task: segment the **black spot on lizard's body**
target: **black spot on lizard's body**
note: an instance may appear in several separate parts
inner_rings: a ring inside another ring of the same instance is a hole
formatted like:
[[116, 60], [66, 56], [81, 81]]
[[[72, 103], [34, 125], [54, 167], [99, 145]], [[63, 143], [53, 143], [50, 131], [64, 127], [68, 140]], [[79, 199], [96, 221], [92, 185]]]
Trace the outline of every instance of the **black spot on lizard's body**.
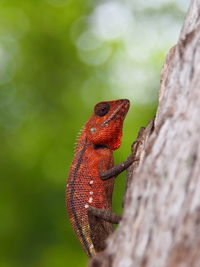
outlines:
[[98, 149], [107, 148], [107, 149], [109, 148], [105, 145], [104, 145], [98, 144], [100, 145], [94, 145], [94, 149], [97, 150]]

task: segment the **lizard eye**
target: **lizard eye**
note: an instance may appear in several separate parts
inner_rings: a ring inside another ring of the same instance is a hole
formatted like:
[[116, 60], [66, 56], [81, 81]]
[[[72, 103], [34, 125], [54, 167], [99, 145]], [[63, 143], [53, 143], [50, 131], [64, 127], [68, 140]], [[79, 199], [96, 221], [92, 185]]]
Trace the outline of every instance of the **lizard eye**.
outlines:
[[100, 102], [102, 103], [98, 103], [94, 108], [94, 111], [96, 115], [101, 117], [107, 114], [110, 109], [110, 107], [109, 103], [105, 102]]

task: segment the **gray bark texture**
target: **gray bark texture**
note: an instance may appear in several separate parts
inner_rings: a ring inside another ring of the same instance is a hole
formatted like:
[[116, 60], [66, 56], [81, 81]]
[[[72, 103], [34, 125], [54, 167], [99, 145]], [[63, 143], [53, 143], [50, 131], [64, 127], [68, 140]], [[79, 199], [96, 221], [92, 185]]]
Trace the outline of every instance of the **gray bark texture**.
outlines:
[[127, 189], [123, 217], [117, 230], [108, 238], [106, 250], [99, 254], [90, 261], [90, 266], [117, 267], [192, 267], [200, 267], [200, 0], [192, 0], [178, 41], [177, 45], [170, 50], [161, 74], [161, 85], [158, 110], [154, 121], [150, 122], [147, 128], [140, 131], [137, 142], [132, 146], [140, 160], [132, 165], [127, 172]]

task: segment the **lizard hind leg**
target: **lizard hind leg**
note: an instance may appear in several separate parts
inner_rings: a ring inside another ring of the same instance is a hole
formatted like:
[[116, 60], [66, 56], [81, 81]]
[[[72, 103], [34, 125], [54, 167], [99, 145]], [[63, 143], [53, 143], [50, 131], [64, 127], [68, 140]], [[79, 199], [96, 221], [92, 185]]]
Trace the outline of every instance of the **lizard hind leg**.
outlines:
[[113, 223], [119, 223], [121, 216], [119, 215], [113, 214], [112, 212], [105, 210], [99, 209], [92, 207], [91, 206], [88, 210], [88, 217], [89, 221], [91, 238], [96, 252], [99, 252], [105, 249], [106, 245], [106, 240], [109, 235], [113, 232]]
[[106, 221], [107, 222], [114, 224], [118, 224], [120, 221], [122, 217], [123, 216], [115, 214], [108, 210], [98, 209], [99, 208], [90, 207], [88, 211], [89, 216], [95, 216]]

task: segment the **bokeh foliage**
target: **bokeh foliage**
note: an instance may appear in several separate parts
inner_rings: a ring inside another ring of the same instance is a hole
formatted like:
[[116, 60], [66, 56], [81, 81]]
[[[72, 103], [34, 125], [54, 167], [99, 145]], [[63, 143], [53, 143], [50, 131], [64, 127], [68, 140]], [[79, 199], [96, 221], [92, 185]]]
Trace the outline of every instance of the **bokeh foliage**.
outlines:
[[[64, 0], [0, 0], [0, 133], [1, 145], [0, 220], [0, 267], [35, 266], [41, 267], [66, 266], [85, 266], [87, 260], [69, 225], [65, 208], [65, 185], [67, 174], [73, 155], [73, 150], [76, 134], [90, 115], [94, 104], [102, 100], [110, 100], [118, 98], [129, 98], [133, 104], [125, 122], [123, 143], [121, 149], [115, 153], [116, 162], [122, 161], [129, 153], [131, 144], [141, 126], [145, 126], [155, 113], [156, 109], [159, 84], [159, 73], [167, 51], [177, 40], [186, 7], [186, 1], [143, 1], [135, 0], [118, 1]], [[125, 177], [124, 173], [117, 179], [114, 197], [114, 210], [120, 213]]]

